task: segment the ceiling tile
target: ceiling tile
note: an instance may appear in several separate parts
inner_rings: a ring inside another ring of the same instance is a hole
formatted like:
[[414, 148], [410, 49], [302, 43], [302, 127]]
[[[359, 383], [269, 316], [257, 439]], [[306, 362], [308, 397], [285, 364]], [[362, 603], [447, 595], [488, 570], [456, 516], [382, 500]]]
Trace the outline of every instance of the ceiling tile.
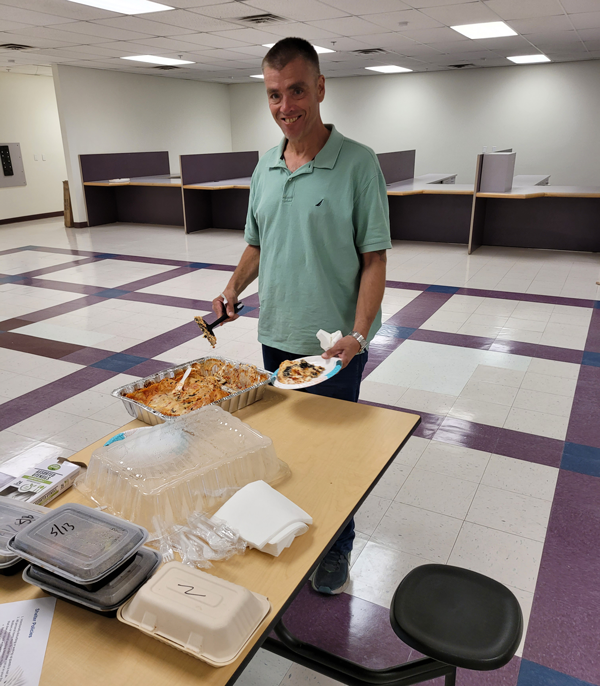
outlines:
[[0, 32], [0, 44], [11, 43], [17, 43], [39, 48], [46, 48], [63, 47], [72, 43], [44, 38], [37, 38], [19, 33], [9, 32]]
[[199, 7], [189, 7], [190, 11], [215, 18], [223, 19], [243, 17], [253, 13], [252, 11], [248, 12], [248, 7], [242, 3], [229, 0], [217, 5], [213, 4]]
[[[32, 25], [29, 24], [25, 24], [17, 22], [8, 21], [4, 21], [0, 16], [0, 31], [14, 31], [23, 29], [28, 28]], [[2, 11], [0, 7], [0, 15]]]
[[[580, 13], [569, 15], [569, 17], [575, 29], [590, 29], [600, 27], [600, 11], [596, 12], [588, 13]], [[600, 1], [598, 5], [600, 9]]]
[[231, 51], [243, 56], [253, 56], [257, 58], [262, 59], [268, 50], [262, 46], [249, 46], [238, 47], [234, 47], [230, 48]]
[[403, 11], [390, 13], [372, 14], [368, 15], [368, 20], [384, 27], [389, 31], [392, 30], [402, 31], [416, 29], [414, 30], [433, 28], [443, 26], [440, 22], [417, 10], [407, 10]]
[[[106, 39], [98, 36], [88, 36], [77, 33], [71, 33], [66, 30], [57, 29], [53, 27], [29, 27], [19, 32], [23, 35], [31, 36], [35, 38], [46, 38], [68, 44], [97, 43], [105, 42]], [[68, 24], [60, 26], [68, 27]]]
[[26, 9], [5, 5], [0, 6], [2, 20], [18, 22], [32, 26], [48, 26], [56, 24], [67, 23], [72, 20], [68, 18], [52, 15]]
[[387, 30], [382, 27], [364, 19], [357, 17], [346, 17], [344, 18], [323, 20], [314, 22], [311, 22], [312, 25], [337, 34], [346, 36], [365, 35], [367, 34], [382, 33]]
[[387, 34], [369, 34], [368, 36], [354, 37], [350, 38], [341, 36], [331, 40], [332, 48], [339, 52], [351, 51], [353, 50], [364, 49], [368, 47], [380, 47], [376, 44], [378, 41], [378, 37]]
[[515, 20], [508, 21], [509, 26], [522, 35], [533, 34], [538, 34], [544, 32], [555, 32], [572, 30], [572, 25], [569, 19], [565, 14], [561, 16], [553, 16]]
[[486, 0], [486, 6], [504, 20], [519, 19], [523, 19], [564, 14], [563, 10], [557, 0]]
[[144, 15], [148, 20], [172, 26], [182, 27], [204, 32], [224, 30], [234, 28], [235, 24], [217, 18], [205, 16], [186, 10], [179, 9], [170, 11], [151, 13]]
[[563, 45], [568, 43], [577, 44], [581, 44], [580, 32], [572, 31], [564, 31], [560, 32], [535, 34], [530, 34], [526, 37], [529, 42], [537, 47], [542, 48], [550, 47], [554, 45]]
[[419, 9], [424, 8], [437, 7], [460, 4], [458, 0], [403, 0], [407, 4], [414, 8], [418, 8]]
[[600, 28], [596, 27], [597, 28], [582, 29], [577, 32], [581, 38], [585, 41], [600, 40]]
[[481, 45], [481, 41], [467, 40], [458, 40], [460, 41], [443, 42], [434, 44], [435, 49], [441, 53], [460, 54], [477, 53], [483, 51], [489, 51], [490, 48], [485, 45]]
[[81, 58], [87, 55], [93, 56], [94, 55], [108, 57], [118, 57], [139, 54], [140, 51], [136, 49], [136, 45], [133, 43], [128, 43], [122, 42], [117, 44], [122, 46], [120, 49], [97, 44], [91, 45], [81, 45], [71, 46], [65, 49], [72, 53], [79, 54]]
[[79, 20], [88, 20], [114, 17], [116, 13], [62, 0], [0, 0], [0, 7], [4, 5], [12, 6], [20, 8], [24, 10], [30, 10], [68, 19], [72, 21]]
[[532, 46], [528, 39], [518, 36], [508, 36], [481, 40], [472, 41], [476, 44], [484, 44], [485, 48], [499, 53], [504, 56], [507, 54], [515, 55], [522, 54], [528, 54], [532, 52]]
[[494, 21], [498, 21], [498, 16], [496, 15], [481, 2], [475, 1], [439, 7], [432, 7], [424, 8], [420, 11], [448, 26]]
[[598, 7], [598, 0], [561, 0], [561, 3], [564, 9], [567, 13], [590, 12], [597, 11]]
[[421, 43], [430, 44], [441, 42], [448, 42], [464, 40], [464, 36], [449, 28], [445, 27], [437, 28], [419, 30], [413, 30], [403, 31], [402, 35], [413, 40]]
[[317, 0], [280, 0], [247, 0], [243, 3], [250, 8], [255, 7], [260, 12], [247, 12], [247, 15], [263, 12], [267, 12], [279, 16], [300, 21], [323, 20], [346, 16], [346, 12], [340, 10], [334, 7], [322, 3]]
[[413, 47], [417, 44], [412, 40], [398, 33], [383, 33], [385, 34], [380, 34], [361, 36], [355, 36], [354, 39], [363, 42], [359, 49], [365, 49], [366, 47], [379, 48], [383, 48], [393, 50], [401, 50], [405, 48]]
[[120, 29], [103, 25], [89, 21], [82, 21], [80, 22], [73, 22], [65, 25], [61, 25], [60, 29], [71, 32], [83, 34], [87, 36], [98, 36], [108, 40], [134, 40], [144, 38], [145, 34], [127, 30]]
[[261, 29], [249, 28], [241, 28], [228, 31], [223, 31], [215, 32], [215, 35], [251, 44], [260, 45], [273, 42], [273, 35]]
[[[139, 47], [141, 45], [148, 47], [152, 47], [164, 51], [178, 52], [197, 50], [197, 44], [184, 41], [185, 36], [177, 37], [147, 37], [143, 39], [125, 43], [131, 46], [133, 50], [138, 50], [138, 54], [142, 53]], [[151, 53], [155, 55], [160, 53]]]
[[195, 31], [191, 29], [187, 29], [153, 21], [134, 16], [122, 16], [122, 17], [100, 20], [94, 23], [122, 29], [134, 31], [144, 34], [157, 36], [182, 35], [186, 33], [194, 33]]
[[[272, 39], [268, 43], [273, 42], [287, 36], [299, 37], [309, 41], [318, 41], [323, 42], [337, 39], [340, 35], [328, 30], [314, 26], [315, 25], [296, 22], [288, 24], [274, 24], [271, 26], [265, 26], [265, 30], [272, 35]], [[327, 45], [322, 47], [328, 47]]]
[[212, 6], [220, 4], [225, 4], [231, 2], [231, 0], [169, 0], [165, 0], [165, 3], [177, 8], [187, 9], [191, 8], [195, 8], [205, 6]]
[[392, 12], [410, 9], [410, 6], [401, 0], [378, 0], [367, 3], [363, 0], [320, 0], [325, 4], [329, 5], [347, 13], [355, 15], [364, 15], [373, 13]]

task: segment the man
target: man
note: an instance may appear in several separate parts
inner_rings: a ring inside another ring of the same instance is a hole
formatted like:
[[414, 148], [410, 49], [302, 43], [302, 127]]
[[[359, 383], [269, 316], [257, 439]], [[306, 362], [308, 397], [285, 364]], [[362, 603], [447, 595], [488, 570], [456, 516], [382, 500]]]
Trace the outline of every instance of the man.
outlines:
[[[332, 333], [340, 329], [345, 336], [322, 356], [341, 358], [343, 369], [328, 381], [305, 390], [316, 394], [358, 402], [361, 376], [368, 357], [366, 347], [381, 325], [381, 303], [385, 286], [386, 250], [391, 248], [386, 187], [374, 151], [341, 135], [333, 126], [324, 126], [319, 109], [325, 94], [325, 83], [314, 48], [306, 40], [286, 37], [269, 50], [263, 61], [263, 74], [271, 113], [284, 135], [281, 144], [261, 157], [252, 178], [245, 239], [248, 244], [233, 275], [223, 293], [213, 301], [213, 309], [220, 317], [226, 309], [230, 321], [237, 318], [232, 308], [245, 288], [260, 274], [259, 296], [261, 305], [258, 338], [263, 345], [264, 368], [275, 371], [283, 361], [322, 353], [316, 334], [320, 328]], [[334, 595], [343, 591], [349, 583], [349, 561], [354, 535], [354, 522], [349, 523], [312, 577], [313, 589]]]

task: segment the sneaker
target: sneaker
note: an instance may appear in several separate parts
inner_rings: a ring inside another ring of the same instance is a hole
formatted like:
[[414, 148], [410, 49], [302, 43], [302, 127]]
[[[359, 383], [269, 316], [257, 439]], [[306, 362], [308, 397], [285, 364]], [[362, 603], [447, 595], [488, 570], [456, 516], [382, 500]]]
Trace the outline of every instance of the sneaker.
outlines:
[[320, 564], [311, 579], [312, 587], [317, 592], [330, 595], [341, 594], [347, 587], [350, 580], [350, 553], [345, 554], [335, 550], [330, 550]]

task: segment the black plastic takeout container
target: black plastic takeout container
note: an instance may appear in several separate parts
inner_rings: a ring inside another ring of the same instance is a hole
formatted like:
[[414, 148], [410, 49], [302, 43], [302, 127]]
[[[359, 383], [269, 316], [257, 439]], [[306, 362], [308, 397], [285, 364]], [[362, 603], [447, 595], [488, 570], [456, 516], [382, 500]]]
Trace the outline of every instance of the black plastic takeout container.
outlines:
[[23, 573], [23, 578], [26, 582], [39, 587], [46, 592], [85, 608], [101, 614], [115, 616], [116, 610], [132, 596], [154, 573], [162, 561], [160, 553], [142, 546], [133, 557], [116, 571], [102, 581], [95, 584], [93, 589], [88, 586], [75, 584], [55, 574], [35, 565], [28, 566]]
[[11, 539], [7, 545], [9, 551], [75, 584], [90, 586], [110, 575], [132, 557], [148, 538], [148, 532], [142, 527], [101, 511], [79, 504], [71, 503], [50, 511]]

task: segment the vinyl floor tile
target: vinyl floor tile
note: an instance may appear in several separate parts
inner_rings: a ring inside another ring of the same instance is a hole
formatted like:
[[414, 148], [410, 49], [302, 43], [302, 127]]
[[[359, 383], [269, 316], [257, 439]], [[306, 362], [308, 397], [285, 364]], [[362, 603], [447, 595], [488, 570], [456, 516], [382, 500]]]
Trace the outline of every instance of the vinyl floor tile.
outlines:
[[415, 467], [407, 478], [402, 487], [396, 496], [394, 501], [453, 517], [464, 519], [468, 512], [478, 487], [471, 481], [459, 479], [443, 474], [426, 471]]
[[490, 459], [490, 454], [473, 449], [432, 440], [423, 452], [416, 464], [417, 468], [438, 474], [478, 483], [480, 482]]
[[516, 459], [500, 455], [492, 454], [490, 458], [480, 483], [490, 486], [514, 492], [551, 502], [553, 498], [559, 471], [557, 468]]
[[568, 418], [532, 410], [513, 407], [510, 411], [508, 416], [504, 424], [504, 428], [513, 430], [561, 440], [565, 439], [568, 426]]

